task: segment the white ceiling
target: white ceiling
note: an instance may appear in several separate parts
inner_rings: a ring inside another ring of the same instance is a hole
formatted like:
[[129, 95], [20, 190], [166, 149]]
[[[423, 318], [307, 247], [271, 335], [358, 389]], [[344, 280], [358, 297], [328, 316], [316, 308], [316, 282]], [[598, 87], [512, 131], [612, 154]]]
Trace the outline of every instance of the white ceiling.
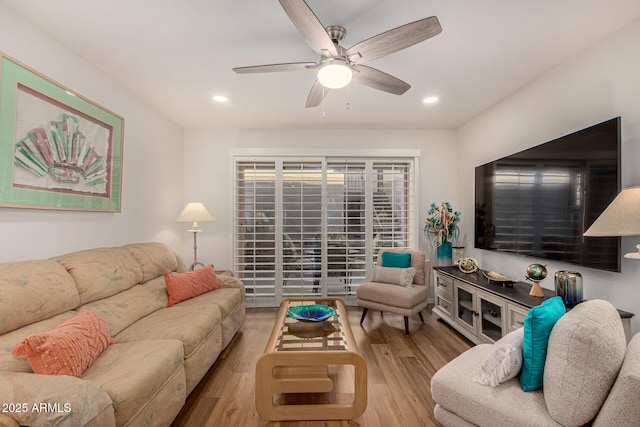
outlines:
[[[406, 94], [398, 96], [353, 84], [346, 89], [332, 91], [327, 97], [324, 108], [327, 117], [322, 118], [322, 107], [307, 109], [304, 105], [315, 76], [313, 71], [238, 76], [231, 67], [287, 62], [315, 61], [319, 59], [302, 39], [277, 0], [2, 0], [6, 4], [143, 100], [183, 127], [402, 128], [456, 128], [567, 58], [605, 38], [640, 17], [640, 0], [306, 0], [324, 26], [339, 25], [346, 27], [348, 34], [342, 44], [347, 48], [378, 33], [432, 15], [437, 16], [443, 29], [440, 35], [414, 46], [366, 64], [393, 75], [413, 85]], [[211, 99], [214, 94], [225, 94], [231, 101], [226, 104], [215, 104]], [[424, 105], [421, 99], [430, 95], [440, 96], [440, 103]]]

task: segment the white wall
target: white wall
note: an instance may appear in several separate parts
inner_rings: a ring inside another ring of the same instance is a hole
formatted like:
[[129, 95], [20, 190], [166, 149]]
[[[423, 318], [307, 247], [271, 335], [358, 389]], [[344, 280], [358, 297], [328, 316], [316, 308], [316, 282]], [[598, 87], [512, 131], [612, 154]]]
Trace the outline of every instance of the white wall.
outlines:
[[[640, 57], [637, 52], [640, 41], [640, 22], [636, 22], [603, 42], [577, 55], [546, 73], [538, 79], [460, 128], [457, 135], [460, 147], [458, 167], [459, 198], [462, 202], [462, 212], [474, 212], [474, 170], [476, 166], [617, 116], [622, 116], [622, 183], [623, 187], [640, 185], [640, 80]], [[619, 308], [633, 312], [640, 316], [640, 262], [623, 258], [621, 275], [587, 268], [577, 268], [584, 276], [584, 298], [609, 300]], [[523, 277], [527, 265], [540, 260], [492, 253], [486, 251], [467, 249], [467, 254], [478, 259], [482, 269], [494, 270], [513, 277]], [[576, 268], [566, 264], [545, 261], [550, 276], [540, 285], [553, 290], [553, 275], [557, 270]], [[622, 238], [623, 253], [632, 252], [639, 238]], [[469, 235], [473, 234], [473, 223], [468, 222], [463, 225]], [[638, 332], [640, 321], [632, 320], [632, 332]]]
[[[419, 151], [419, 186], [418, 215], [415, 226], [422, 229], [428, 204], [432, 202], [450, 201], [457, 207], [458, 199], [456, 195], [456, 164], [457, 148], [454, 131], [442, 130], [273, 130], [268, 129], [204, 130], [191, 129], [185, 131], [185, 201], [202, 201], [216, 218], [216, 222], [200, 224], [205, 231], [198, 234], [198, 259], [206, 263], [213, 262], [218, 269], [233, 267], [232, 249], [233, 188], [230, 151], [235, 150], [282, 150], [294, 155], [320, 149], [323, 154], [358, 153], [364, 156], [377, 150], [390, 149], [407, 149]], [[190, 250], [192, 243], [188, 240], [183, 247], [184, 253]], [[193, 258], [191, 253], [187, 258], [188, 263]], [[426, 248], [421, 240], [420, 246]]]
[[40, 72], [125, 118], [124, 137], [122, 213], [82, 212], [0, 208], [0, 262], [44, 258], [76, 250], [101, 246], [110, 246], [141, 241], [161, 241], [176, 247], [182, 244], [181, 230], [174, 220], [183, 204], [182, 130], [172, 122], [144, 105], [115, 82], [0, 3], [0, 50]]

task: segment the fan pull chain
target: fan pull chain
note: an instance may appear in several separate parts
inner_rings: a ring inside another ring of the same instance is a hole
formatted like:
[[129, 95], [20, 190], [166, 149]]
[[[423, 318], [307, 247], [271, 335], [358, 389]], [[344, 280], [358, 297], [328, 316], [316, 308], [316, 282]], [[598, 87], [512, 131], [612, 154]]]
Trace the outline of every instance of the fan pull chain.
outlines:
[[349, 100], [350, 98], [349, 89], [349, 85], [346, 86], [346, 90], [347, 100], [345, 106], [347, 111], [348, 110], [350, 109], [350, 104]]
[[323, 119], [326, 117], [325, 110], [325, 88], [326, 87], [322, 86], [322, 117]]

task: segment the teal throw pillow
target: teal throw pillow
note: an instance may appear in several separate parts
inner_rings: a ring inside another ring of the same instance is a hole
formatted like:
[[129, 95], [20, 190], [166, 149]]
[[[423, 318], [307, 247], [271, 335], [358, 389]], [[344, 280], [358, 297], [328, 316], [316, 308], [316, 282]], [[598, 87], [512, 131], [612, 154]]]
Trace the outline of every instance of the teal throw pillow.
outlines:
[[384, 267], [407, 268], [411, 267], [411, 253], [406, 253], [386, 252], [386, 251], [382, 253], [382, 257], [381, 266]]
[[521, 387], [523, 391], [532, 391], [542, 387], [548, 342], [551, 331], [555, 324], [565, 313], [565, 306], [561, 297], [557, 296], [545, 301], [541, 305], [531, 308], [524, 320], [523, 359], [523, 364], [520, 379]]

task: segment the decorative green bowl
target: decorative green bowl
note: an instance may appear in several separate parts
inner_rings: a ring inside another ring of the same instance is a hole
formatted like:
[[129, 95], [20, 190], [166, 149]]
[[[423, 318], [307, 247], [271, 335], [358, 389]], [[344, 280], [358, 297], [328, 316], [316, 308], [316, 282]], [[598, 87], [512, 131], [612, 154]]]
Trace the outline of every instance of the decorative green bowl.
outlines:
[[293, 306], [288, 309], [287, 314], [292, 318], [300, 321], [315, 322], [323, 321], [337, 314], [334, 308], [325, 305], [317, 304], [313, 304], [311, 305], [303, 305]]

